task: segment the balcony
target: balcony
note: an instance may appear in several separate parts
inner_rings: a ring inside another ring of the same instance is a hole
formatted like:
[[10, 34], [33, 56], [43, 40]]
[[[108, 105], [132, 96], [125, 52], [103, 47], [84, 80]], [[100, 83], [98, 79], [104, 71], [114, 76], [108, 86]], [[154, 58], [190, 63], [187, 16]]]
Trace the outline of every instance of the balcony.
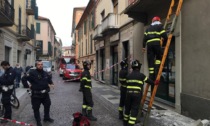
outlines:
[[105, 34], [113, 34], [117, 32], [118, 32], [119, 28], [119, 24], [118, 15], [113, 13], [110, 13], [103, 19], [102, 24], [102, 32], [103, 36]]
[[14, 9], [11, 4], [7, 1], [9, 0], [0, 0], [0, 27], [8, 26], [12, 26], [14, 23]]
[[21, 42], [26, 41], [30, 41], [31, 39], [31, 30], [25, 25], [20, 25], [22, 26], [18, 26], [17, 29], [17, 40]]
[[[168, 10], [170, 6], [171, 0], [126, 0], [126, 6], [127, 6], [123, 13], [127, 14], [130, 17], [137, 21], [141, 22], [145, 24], [149, 24], [154, 16], [158, 16], [162, 18], [165, 18], [167, 16]], [[176, 3], [179, 0], [175, 0]]]
[[35, 14], [36, 6], [36, 1], [34, 0], [26, 0], [26, 13], [29, 15], [34, 15]]
[[99, 40], [103, 39], [103, 35], [101, 34], [102, 32], [102, 25], [100, 24], [98, 24], [94, 30], [93, 39], [94, 40]]
[[39, 56], [52, 56], [52, 52], [48, 50], [43, 50], [40, 48], [36, 50], [36, 55]]

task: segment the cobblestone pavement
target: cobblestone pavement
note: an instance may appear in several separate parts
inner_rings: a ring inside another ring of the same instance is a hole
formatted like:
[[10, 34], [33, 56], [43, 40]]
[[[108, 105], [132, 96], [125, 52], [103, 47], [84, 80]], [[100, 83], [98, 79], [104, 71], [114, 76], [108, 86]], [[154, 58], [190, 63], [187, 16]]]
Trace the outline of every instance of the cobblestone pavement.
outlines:
[[[55, 123], [44, 123], [43, 121], [43, 126], [71, 126], [73, 118], [72, 115], [74, 112], [81, 111], [82, 101], [82, 96], [81, 92], [78, 92], [79, 86], [79, 82], [63, 82], [62, 78], [61, 78], [56, 74], [54, 75], [53, 76], [53, 80], [55, 84], [55, 89], [51, 91], [50, 95], [52, 103], [51, 108], [51, 117], [55, 119]], [[122, 126], [122, 121], [118, 120], [117, 116], [116, 116], [110, 112], [109, 108], [102, 103], [98, 98], [93, 95], [94, 103], [93, 114], [98, 118], [98, 122], [91, 122], [91, 126]], [[20, 98], [21, 106], [18, 110], [13, 109], [13, 119], [20, 121], [29, 123], [35, 126], [36, 123], [34, 118], [29, 94], [26, 93]], [[40, 109], [41, 117], [43, 120], [43, 105]], [[6, 125], [11, 126], [19, 126], [16, 124], [9, 123]]]
[[[71, 126], [73, 119], [72, 115], [74, 112], [81, 111], [82, 101], [82, 93], [78, 91], [80, 83], [78, 82], [65, 82], [60, 78], [58, 74], [53, 74], [53, 80], [55, 84], [55, 89], [50, 92], [51, 99], [52, 103], [51, 108], [51, 117], [55, 119], [55, 123], [43, 123], [43, 126]], [[92, 91], [94, 103], [93, 113], [99, 120], [95, 122], [91, 122], [91, 126], [123, 126], [122, 121], [118, 120], [118, 114], [119, 94], [120, 92], [118, 88], [114, 86], [106, 85], [92, 79], [92, 84], [93, 86]], [[169, 111], [161, 107], [154, 105], [150, 117], [148, 126], [186, 126], [190, 123], [194, 121], [194, 120], [183, 116], [171, 111]], [[13, 119], [20, 121], [29, 123], [35, 126], [35, 122], [34, 118], [29, 94], [26, 93], [20, 98], [21, 106], [18, 110], [13, 109]], [[43, 120], [43, 105], [40, 110], [41, 116]], [[16, 124], [8, 123], [7, 126], [19, 126]], [[140, 124], [136, 124], [135, 126], [140, 126]], [[21, 91], [26, 92], [26, 89]]]

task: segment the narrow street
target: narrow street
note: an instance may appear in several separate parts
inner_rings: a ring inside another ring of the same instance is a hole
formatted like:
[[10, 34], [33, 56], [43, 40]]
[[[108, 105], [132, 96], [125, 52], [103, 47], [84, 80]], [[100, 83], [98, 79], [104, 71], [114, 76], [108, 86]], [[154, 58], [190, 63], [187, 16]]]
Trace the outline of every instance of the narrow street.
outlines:
[[[73, 117], [72, 115], [74, 112], [81, 111], [82, 101], [82, 96], [81, 92], [78, 91], [79, 87], [79, 82], [63, 82], [62, 78], [60, 77], [56, 74], [53, 75], [53, 80], [55, 84], [55, 89], [51, 91], [50, 95], [52, 103], [51, 108], [51, 116], [54, 120], [55, 119], [54, 123], [44, 123], [43, 121], [43, 126], [71, 126], [72, 124]], [[118, 120], [118, 116], [113, 114], [110, 109], [106, 105], [99, 101], [99, 99], [93, 95], [94, 105], [93, 111], [94, 115], [98, 118], [98, 122], [91, 122], [91, 126], [122, 126], [122, 121]], [[20, 100], [21, 104], [19, 109], [17, 110], [13, 109], [13, 119], [23, 122], [29, 123], [35, 126], [36, 123], [34, 118], [30, 99], [30, 96], [27, 92], [26, 94], [22, 96]], [[41, 116], [42, 120], [43, 118], [43, 105], [40, 110]], [[17, 126], [17, 124], [8, 123], [7, 125], [11, 126], [12, 125]]]
[[[80, 83], [78, 82], [64, 82], [60, 76], [56, 72], [53, 75], [53, 80], [55, 84], [55, 88], [50, 93], [52, 103], [51, 108], [51, 118], [55, 119], [54, 123], [44, 123], [43, 121], [43, 126], [71, 126], [72, 124], [73, 118], [72, 114], [75, 112], [81, 112], [82, 100], [82, 93], [78, 91]], [[114, 87], [102, 84], [92, 79], [93, 90], [92, 88], [94, 104], [93, 113], [99, 120], [95, 122], [91, 122], [91, 126], [121, 126], [123, 125], [122, 121], [118, 119], [118, 115], [119, 91], [116, 87]], [[150, 117], [148, 126], [186, 126], [194, 121], [189, 118], [182, 116], [177, 113], [168, 110], [154, 104]], [[33, 114], [31, 103], [30, 94], [26, 93], [26, 89], [20, 89], [17, 91], [17, 95], [22, 95], [19, 100], [20, 100], [20, 109], [13, 109], [13, 119], [18, 121], [27, 123], [36, 126], [36, 123]], [[10, 122], [5, 125], [0, 125], [1, 126], [17, 126], [19, 125]], [[40, 110], [42, 121], [43, 119], [43, 106], [41, 106]], [[135, 126], [140, 126], [140, 124], [136, 124]]]

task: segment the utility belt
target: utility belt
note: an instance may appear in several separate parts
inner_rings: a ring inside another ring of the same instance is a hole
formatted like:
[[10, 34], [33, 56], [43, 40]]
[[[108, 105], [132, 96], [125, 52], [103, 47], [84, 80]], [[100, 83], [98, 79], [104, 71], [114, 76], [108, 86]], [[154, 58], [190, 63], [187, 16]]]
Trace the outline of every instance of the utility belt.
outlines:
[[46, 89], [42, 90], [32, 90], [32, 94], [31, 97], [34, 98], [46, 98], [48, 95], [48, 91], [49, 93], [50, 89]]
[[11, 90], [13, 90], [14, 86], [15, 85], [8, 85], [10, 86], [3, 85], [1, 88], [3, 92], [7, 92]]
[[121, 85], [121, 87], [126, 88], [128, 87], [125, 85]]
[[32, 90], [32, 93], [37, 94], [45, 94], [49, 92], [51, 90], [49, 89], [46, 89], [42, 90]]
[[127, 91], [127, 93], [140, 93], [140, 91]]

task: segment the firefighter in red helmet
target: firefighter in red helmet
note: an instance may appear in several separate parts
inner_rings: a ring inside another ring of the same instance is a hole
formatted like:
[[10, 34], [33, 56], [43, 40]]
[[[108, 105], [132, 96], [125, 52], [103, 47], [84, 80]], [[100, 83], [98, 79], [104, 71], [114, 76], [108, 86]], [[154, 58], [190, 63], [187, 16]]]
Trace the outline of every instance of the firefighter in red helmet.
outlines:
[[[153, 80], [154, 81], [158, 72], [161, 62], [162, 55], [162, 51], [160, 42], [162, 37], [164, 39], [163, 44], [164, 45], [165, 45], [167, 41], [167, 34], [165, 30], [164, 31], [163, 26], [160, 21], [161, 20], [160, 17], [156, 16], [154, 17], [153, 17], [151, 25], [147, 28], [144, 34], [143, 45], [143, 52], [145, 52], [146, 51], [145, 47], [147, 46], [147, 55], [149, 71], [149, 78]], [[152, 89], [151, 92], [153, 90], [153, 86], [152, 85]]]

